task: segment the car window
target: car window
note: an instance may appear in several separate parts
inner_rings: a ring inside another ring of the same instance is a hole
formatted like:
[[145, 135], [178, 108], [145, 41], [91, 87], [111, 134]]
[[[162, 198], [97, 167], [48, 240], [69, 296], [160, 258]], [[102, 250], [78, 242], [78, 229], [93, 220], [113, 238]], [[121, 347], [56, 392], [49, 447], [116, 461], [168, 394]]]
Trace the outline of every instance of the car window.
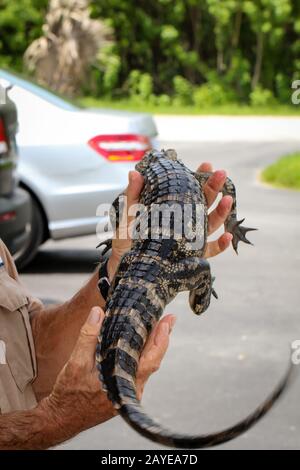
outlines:
[[32, 93], [51, 104], [65, 110], [69, 111], [73, 111], [81, 109], [80, 107], [73, 104], [55, 94], [40, 86], [28, 80], [19, 77], [6, 71], [1, 69], [0, 72], [0, 78], [8, 81], [12, 84], [24, 89]]

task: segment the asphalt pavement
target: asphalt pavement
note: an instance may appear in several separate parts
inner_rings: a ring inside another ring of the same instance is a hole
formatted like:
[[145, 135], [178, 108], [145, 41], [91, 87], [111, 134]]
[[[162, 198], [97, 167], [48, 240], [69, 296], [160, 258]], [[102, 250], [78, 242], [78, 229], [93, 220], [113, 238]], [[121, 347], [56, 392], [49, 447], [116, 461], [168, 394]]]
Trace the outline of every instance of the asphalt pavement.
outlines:
[[[165, 312], [177, 314], [177, 323], [173, 333], [170, 348], [159, 372], [152, 377], [146, 389], [143, 402], [149, 414], [178, 432], [204, 434], [219, 430], [235, 423], [246, 416], [268, 395], [284, 373], [288, 365], [291, 342], [300, 338], [300, 192], [270, 188], [258, 182], [257, 177], [260, 169], [282, 155], [300, 148], [299, 143], [183, 143], [177, 142], [175, 147], [186, 164], [195, 169], [203, 161], [211, 161], [215, 168], [225, 168], [237, 186], [239, 218], [246, 217], [246, 225], [260, 229], [248, 235], [256, 246], [241, 246], [238, 258], [232, 249], [211, 261], [212, 271], [216, 277], [215, 286], [219, 296], [219, 301], [213, 299], [210, 309], [201, 317], [197, 317], [189, 310], [187, 294], [180, 294]], [[49, 303], [67, 301], [89, 277], [97, 261], [96, 236], [63, 241], [58, 243], [49, 242], [41, 249], [36, 261], [21, 277], [33, 293]], [[294, 386], [274, 409], [258, 424], [238, 439], [219, 447], [221, 449], [300, 449], [300, 377]], [[84, 433], [58, 447], [64, 449], [157, 449], [161, 448], [132, 431], [119, 417]], [[163, 148], [172, 148], [172, 143], [164, 143]]]
[[220, 116], [216, 115], [208, 116], [206, 115], [202, 116], [196, 115], [192, 116], [164, 115], [156, 115], [155, 120], [159, 133], [160, 141], [183, 142], [204, 142], [219, 143], [268, 142], [272, 143], [277, 142], [295, 142], [300, 140], [300, 121], [299, 116]]

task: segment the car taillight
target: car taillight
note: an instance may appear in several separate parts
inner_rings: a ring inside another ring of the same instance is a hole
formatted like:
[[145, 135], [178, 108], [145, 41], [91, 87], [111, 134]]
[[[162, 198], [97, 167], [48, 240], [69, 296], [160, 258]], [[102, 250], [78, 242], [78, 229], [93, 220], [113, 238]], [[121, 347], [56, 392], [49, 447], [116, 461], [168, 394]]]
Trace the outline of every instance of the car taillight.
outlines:
[[6, 153], [8, 150], [6, 135], [3, 121], [0, 117], [0, 154], [2, 153]]
[[112, 162], [121, 162], [138, 161], [142, 159], [146, 151], [150, 149], [151, 147], [150, 141], [148, 137], [140, 135], [128, 134], [121, 135], [100, 135], [89, 140], [88, 144], [96, 151], [102, 155], [103, 157]]
[[11, 212], [3, 213], [5, 214], [0, 214], [0, 222], [7, 222], [12, 220], [16, 218], [16, 212], [12, 211]]

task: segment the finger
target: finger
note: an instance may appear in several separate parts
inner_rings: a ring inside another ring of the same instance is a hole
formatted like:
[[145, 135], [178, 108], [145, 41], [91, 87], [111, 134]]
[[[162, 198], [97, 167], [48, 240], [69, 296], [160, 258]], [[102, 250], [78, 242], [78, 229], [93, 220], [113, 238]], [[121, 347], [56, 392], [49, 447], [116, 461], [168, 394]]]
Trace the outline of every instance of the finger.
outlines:
[[168, 329], [168, 335], [172, 330], [175, 324], [176, 320], [176, 319], [175, 315], [167, 315], [161, 319], [156, 325], [153, 330], [148, 339], [143, 350], [142, 356], [147, 356], [148, 352], [152, 350], [156, 343], [160, 341], [161, 336], [165, 337], [164, 336], [164, 328], [166, 328], [162, 325], [166, 324]]
[[140, 400], [144, 386], [150, 375], [159, 369], [162, 360], [168, 348], [169, 342], [170, 334], [177, 318], [173, 315], [167, 315], [157, 324], [148, 340], [141, 356], [137, 372], [137, 380], [136, 380], [139, 398]]
[[[139, 203], [140, 195], [141, 192], [144, 185], [144, 179], [142, 175], [138, 172], [136, 171], [130, 171], [129, 174], [129, 185], [127, 189], [127, 204], [128, 210], [132, 205], [137, 204]], [[132, 216], [132, 215], [128, 217], [128, 223], [129, 223], [133, 220], [134, 216]]]
[[177, 318], [174, 315], [166, 317], [163, 322], [162, 320], [158, 325], [157, 329], [155, 330], [153, 342], [150, 348], [146, 351], [144, 356], [142, 356], [142, 361], [144, 370], [151, 372], [150, 373], [154, 372], [158, 370], [163, 359], [169, 346], [170, 334]]
[[121, 241], [122, 246], [121, 251], [127, 250], [130, 246], [131, 238], [130, 230], [129, 230], [131, 222], [135, 219], [135, 215], [132, 210], [129, 216], [130, 210], [134, 204], [138, 204], [140, 195], [142, 189], [144, 184], [144, 180], [142, 175], [135, 171], [130, 171], [128, 175], [129, 183], [124, 193], [125, 197], [125, 204], [124, 208], [123, 215], [120, 221], [117, 233], [117, 239]]
[[215, 241], [207, 243], [207, 247], [204, 256], [207, 259], [218, 255], [223, 252], [229, 247], [233, 237], [231, 233], [225, 232], [219, 239]]
[[198, 168], [196, 172], [199, 173], [203, 172], [205, 173], [209, 173], [213, 171], [213, 169], [212, 164], [208, 162], [205, 162], [201, 164]]
[[80, 334], [75, 347], [71, 356], [72, 360], [89, 370], [92, 370], [95, 362], [95, 352], [97, 341], [98, 336], [105, 316], [103, 310], [99, 307], [93, 307], [91, 311], [87, 320], [80, 330]]
[[142, 175], [139, 172], [135, 171], [130, 171], [128, 175], [128, 179], [129, 183], [127, 188], [125, 192], [129, 200], [134, 203], [139, 201], [139, 196], [144, 184], [144, 179]]
[[214, 172], [212, 176], [209, 178], [204, 186], [204, 191], [207, 201], [208, 207], [209, 207], [213, 204], [217, 197], [219, 193], [222, 189], [226, 180], [227, 175], [225, 171], [223, 170], [219, 170], [215, 172]]
[[160, 348], [165, 339], [166, 333], [167, 333], [168, 338], [172, 331], [176, 322], [176, 316], [174, 315], [167, 315], [167, 316], [163, 318], [161, 322], [158, 324], [157, 328], [154, 333], [153, 344], [153, 346]]
[[215, 210], [211, 212], [211, 213], [208, 218], [208, 235], [210, 235], [220, 228], [220, 226], [224, 224], [228, 216], [229, 216], [233, 201], [232, 197], [230, 196], [224, 196], [219, 203]]

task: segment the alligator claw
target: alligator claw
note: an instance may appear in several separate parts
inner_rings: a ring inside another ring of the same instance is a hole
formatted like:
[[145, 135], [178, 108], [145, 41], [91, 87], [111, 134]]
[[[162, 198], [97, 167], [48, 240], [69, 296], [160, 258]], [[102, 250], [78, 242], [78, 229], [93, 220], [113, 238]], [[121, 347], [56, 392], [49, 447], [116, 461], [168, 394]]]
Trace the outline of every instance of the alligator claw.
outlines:
[[[219, 297], [218, 296], [214, 288], [212, 287], [211, 294], [218, 300]], [[213, 284], [215, 281], [216, 277], [214, 275], [212, 278], [212, 286]]]
[[103, 241], [97, 245], [97, 249], [105, 245], [105, 248], [102, 250], [101, 255], [104, 256], [112, 247], [112, 239], [108, 239], [104, 241]]
[[213, 290], [212, 288], [212, 292], [211, 292], [214, 297], [218, 300], [219, 297], [218, 296], [214, 288]]
[[233, 236], [232, 244], [235, 251], [238, 255], [238, 243], [241, 241], [245, 243], [253, 246], [253, 243], [249, 241], [246, 237], [247, 232], [254, 231], [258, 230], [255, 228], [250, 228], [241, 226], [245, 219], [243, 219], [239, 221], [236, 221], [232, 228], [231, 234], [232, 232]]

